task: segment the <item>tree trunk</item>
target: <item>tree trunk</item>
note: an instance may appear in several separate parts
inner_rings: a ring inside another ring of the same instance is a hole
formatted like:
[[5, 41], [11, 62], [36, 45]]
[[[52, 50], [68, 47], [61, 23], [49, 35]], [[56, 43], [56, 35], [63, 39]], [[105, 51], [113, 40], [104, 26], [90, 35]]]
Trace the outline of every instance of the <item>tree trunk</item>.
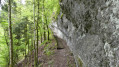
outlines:
[[41, 44], [42, 42], [42, 32], [40, 30], [41, 40]]
[[49, 39], [49, 32], [48, 23], [46, 15], [45, 16], [47, 28], [48, 31], [46, 32], [48, 32], [47, 37], [48, 41]]
[[36, 53], [36, 67], [38, 67], [38, 41], [39, 37], [38, 32], [39, 30], [38, 29], [39, 23], [38, 25], [39, 19], [39, 0], [38, 1], [38, 5], [37, 3], [38, 8], [38, 12], [37, 21], [37, 28], [36, 26], [37, 30], [37, 43], [36, 48], [37, 46]]
[[36, 41], [36, 30], [35, 17], [35, 0], [33, 0], [34, 4], [33, 3], [33, 8], [34, 20], [34, 51], [35, 49], [34, 56], [34, 60], [35, 58], [34, 62], [34, 66], [36, 67], [37, 63], [36, 58], [36, 43], [35, 45]]
[[27, 67], [29, 66], [29, 65], [30, 60], [29, 62], [30, 58], [29, 49], [30, 51], [29, 46], [29, 37], [28, 39], [28, 50], [27, 61], [28, 59], [27, 63]]
[[13, 42], [12, 33], [12, 29], [11, 16], [11, 0], [8, 0], [8, 19], [9, 27], [9, 31], [10, 43], [9, 42], [10, 46], [9, 44], [10, 48], [10, 63], [9, 67], [13, 67]]
[[27, 31], [27, 23], [24, 31], [25, 39], [26, 40], [25, 43], [26, 43], [25, 46], [25, 60], [27, 57], [27, 47], [28, 41], [27, 34], [28, 36]]
[[45, 27], [44, 15], [44, 11], [45, 13], [44, 8], [44, 1], [46, 0], [43, 0], [43, 4], [42, 9], [43, 13], [42, 16], [42, 20], [44, 25], [43, 26], [44, 32], [43, 37], [44, 35], [44, 42], [46, 40], [46, 36]]

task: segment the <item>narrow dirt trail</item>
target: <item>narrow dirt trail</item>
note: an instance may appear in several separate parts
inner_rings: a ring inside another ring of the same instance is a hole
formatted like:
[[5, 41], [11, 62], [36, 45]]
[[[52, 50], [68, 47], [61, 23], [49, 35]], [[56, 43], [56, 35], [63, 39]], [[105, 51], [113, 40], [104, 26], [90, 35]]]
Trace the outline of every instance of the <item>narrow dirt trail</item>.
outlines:
[[56, 36], [56, 38], [58, 46], [57, 48], [58, 48], [55, 53], [57, 54], [54, 54], [54, 58], [55, 62], [53, 67], [75, 67], [75, 62], [74, 64], [75, 61], [73, 55], [67, 45], [65, 41], [61, 39]]
[[[75, 67], [75, 62], [73, 56], [73, 55], [70, 51], [66, 45], [65, 43], [65, 47], [61, 49], [56, 49], [58, 48], [54, 47], [56, 43], [56, 41], [54, 40], [52, 40], [49, 47], [50, 51], [54, 52], [50, 55], [51, 56], [46, 55], [45, 51], [44, 51], [46, 46], [48, 45], [46, 44], [41, 46], [40, 45], [38, 54], [39, 66], [37, 67]], [[32, 51], [32, 55], [29, 56], [29, 62], [28, 64], [28, 59], [24, 59], [24, 60], [18, 63], [16, 67], [34, 67], [34, 51]]]
[[75, 67], [75, 65], [73, 57], [69, 52], [68, 54], [66, 49], [59, 49], [61, 50], [56, 50], [56, 54], [54, 56], [56, 57], [54, 58], [55, 62], [53, 67]]

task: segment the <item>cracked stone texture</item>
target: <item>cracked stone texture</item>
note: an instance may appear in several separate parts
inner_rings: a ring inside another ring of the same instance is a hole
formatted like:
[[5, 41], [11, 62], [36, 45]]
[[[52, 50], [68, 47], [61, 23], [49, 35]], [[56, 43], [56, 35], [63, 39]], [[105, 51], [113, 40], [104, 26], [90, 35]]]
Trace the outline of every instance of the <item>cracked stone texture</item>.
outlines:
[[77, 67], [119, 67], [119, 0], [60, 0], [60, 4], [61, 8], [60, 14], [58, 17], [58, 18], [57, 22], [52, 23], [51, 27], [54, 33], [54, 34], [63, 39], [66, 41], [71, 51], [73, 52], [75, 60], [77, 64]]

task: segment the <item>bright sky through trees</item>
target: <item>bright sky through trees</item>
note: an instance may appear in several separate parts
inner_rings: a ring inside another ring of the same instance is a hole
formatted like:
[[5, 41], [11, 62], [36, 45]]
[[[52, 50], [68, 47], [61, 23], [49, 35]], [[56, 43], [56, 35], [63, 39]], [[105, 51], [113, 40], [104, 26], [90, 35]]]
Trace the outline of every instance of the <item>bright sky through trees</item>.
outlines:
[[[5, 3], [5, 0], [1, 0], [1, 4], [3, 4]], [[21, 0], [22, 4], [25, 4], [25, 0]], [[0, 6], [0, 11], [1, 9], [1, 5]]]
[[[5, 3], [5, 0], [1, 0], [1, 4], [3, 4]], [[0, 6], [0, 11], [1, 9], [1, 5]]]
[[25, 5], [25, 0], [21, 0], [23, 5], [24, 3]]

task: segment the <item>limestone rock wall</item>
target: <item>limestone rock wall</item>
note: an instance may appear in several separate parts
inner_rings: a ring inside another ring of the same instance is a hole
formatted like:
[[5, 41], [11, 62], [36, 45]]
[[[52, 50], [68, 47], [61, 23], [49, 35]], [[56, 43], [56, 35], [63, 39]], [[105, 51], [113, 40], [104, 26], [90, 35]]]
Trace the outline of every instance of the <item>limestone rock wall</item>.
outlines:
[[61, 8], [60, 14], [58, 17], [58, 21], [53, 23], [51, 27], [54, 33], [54, 34], [63, 39], [67, 42], [67, 44], [72, 52], [73, 52], [77, 65], [77, 66], [82, 67], [119, 67], [119, 0], [60, 0], [60, 4]]

